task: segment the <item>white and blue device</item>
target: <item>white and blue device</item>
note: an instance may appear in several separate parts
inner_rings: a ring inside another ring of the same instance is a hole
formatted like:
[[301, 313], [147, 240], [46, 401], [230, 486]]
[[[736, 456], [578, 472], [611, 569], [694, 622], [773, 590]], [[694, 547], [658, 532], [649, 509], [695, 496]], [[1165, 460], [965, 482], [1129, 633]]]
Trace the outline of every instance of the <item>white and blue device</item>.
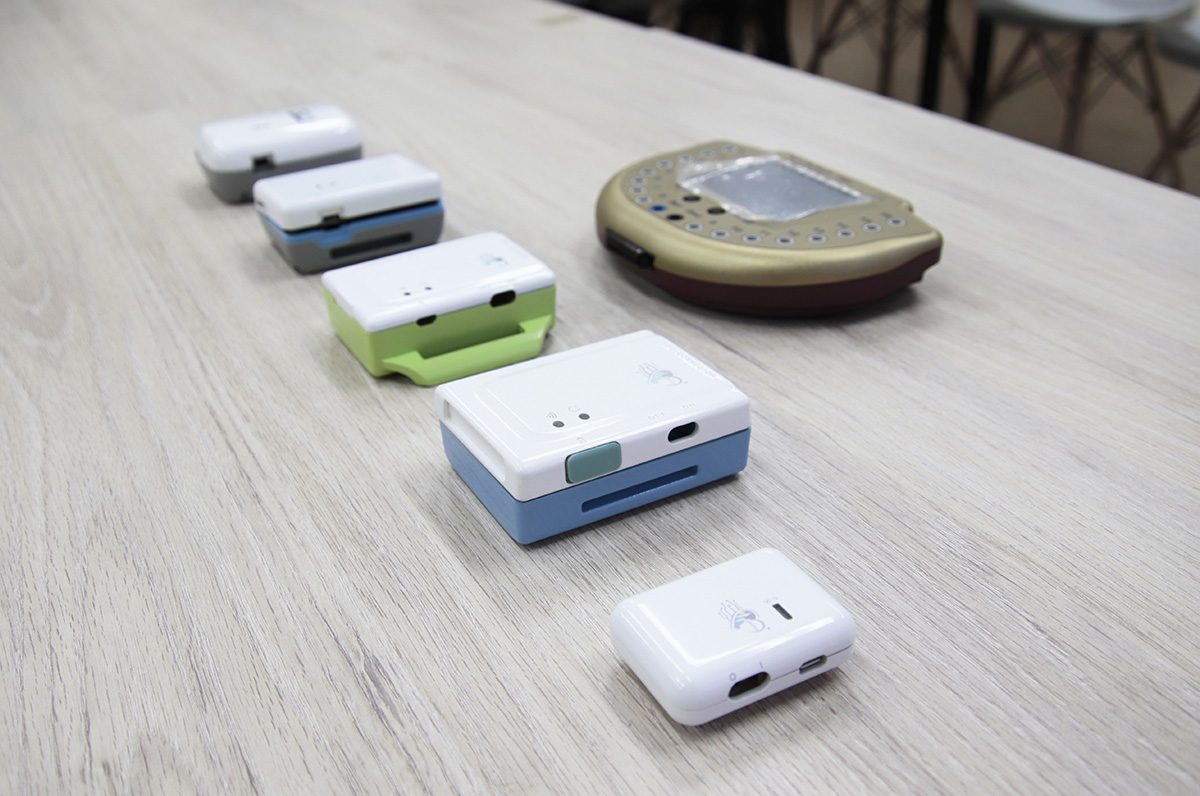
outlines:
[[742, 471], [746, 467], [750, 433], [749, 398], [723, 377], [662, 336], [644, 330], [440, 385], [434, 395], [444, 446], [451, 465], [514, 540], [527, 545]]
[[341, 163], [259, 180], [253, 187], [254, 202], [270, 239], [283, 256], [299, 273], [315, 273], [436, 243], [442, 231], [444, 217], [440, 175], [422, 165], [395, 153]]

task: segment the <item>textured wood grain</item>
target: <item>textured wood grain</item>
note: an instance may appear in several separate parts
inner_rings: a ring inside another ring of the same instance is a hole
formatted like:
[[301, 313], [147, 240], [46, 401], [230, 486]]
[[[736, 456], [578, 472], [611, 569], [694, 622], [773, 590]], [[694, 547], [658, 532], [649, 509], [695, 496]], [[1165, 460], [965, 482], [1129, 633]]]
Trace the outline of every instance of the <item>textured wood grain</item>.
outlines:
[[[0, 469], [2, 476], [0, 790], [12, 793], [344, 793], [1195, 792], [1200, 789], [1199, 540], [1200, 273], [1197, 199], [800, 73], [675, 37], [524, 0], [283, 3], [11, 0], [0, 8]], [[296, 276], [272, 250], [250, 207], [223, 205], [207, 191], [190, 147], [201, 122], [313, 100], [337, 101], [362, 123], [368, 154], [401, 151], [443, 174], [449, 238], [497, 228], [549, 262], [559, 275], [559, 320], [546, 349], [554, 352], [645, 327], [662, 333], [730, 377], [753, 399], [751, 463], [740, 476], [528, 548], [512, 543], [444, 461], [429, 388], [369, 376], [330, 332], [316, 278]], [[596, 244], [591, 206], [606, 177], [635, 158], [719, 136], [798, 151], [903, 194], [947, 236], [943, 261], [916, 287], [855, 315], [803, 322], [742, 318], [688, 307], [625, 275]], [[858, 651], [842, 669], [698, 729], [673, 725], [609, 647], [606, 616], [623, 597], [765, 545], [781, 548], [843, 601], [860, 623]]]

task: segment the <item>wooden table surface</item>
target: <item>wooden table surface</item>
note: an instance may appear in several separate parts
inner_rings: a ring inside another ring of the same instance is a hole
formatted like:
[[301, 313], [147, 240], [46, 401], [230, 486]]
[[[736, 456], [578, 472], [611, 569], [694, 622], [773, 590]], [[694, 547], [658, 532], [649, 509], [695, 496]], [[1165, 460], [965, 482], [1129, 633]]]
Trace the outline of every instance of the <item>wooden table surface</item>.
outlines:
[[[0, 452], [1, 484], [0, 791], [8, 793], [1195, 793], [1200, 790], [1200, 426], [1200, 199], [917, 109], [715, 47], [535, 0], [292, 1], [10, 0], [0, 5]], [[207, 189], [191, 148], [200, 123], [312, 101], [338, 102], [361, 123], [367, 155], [398, 151], [439, 171], [445, 183], [446, 239], [499, 229], [552, 265], [559, 279], [559, 319], [545, 350], [552, 353], [646, 327], [668, 337], [733, 380], [752, 400], [750, 464], [740, 476], [527, 548], [512, 542], [451, 469], [441, 449], [430, 387], [369, 376], [330, 331], [317, 278], [296, 275], [271, 248], [252, 208], [222, 204]], [[593, 201], [608, 176], [640, 157], [719, 137], [798, 152], [906, 196], [946, 237], [943, 259], [919, 285], [856, 314], [811, 321], [726, 316], [679, 303], [622, 271], [594, 238]], [[610, 647], [607, 616], [622, 598], [764, 546], [780, 548], [841, 600], [859, 622], [857, 652], [843, 668], [697, 729], [673, 724]]]

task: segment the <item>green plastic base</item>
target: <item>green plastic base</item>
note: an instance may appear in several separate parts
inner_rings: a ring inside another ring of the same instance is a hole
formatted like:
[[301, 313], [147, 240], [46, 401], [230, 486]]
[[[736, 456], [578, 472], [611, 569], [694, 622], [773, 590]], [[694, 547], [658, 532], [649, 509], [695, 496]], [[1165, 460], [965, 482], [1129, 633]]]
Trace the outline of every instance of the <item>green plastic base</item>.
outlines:
[[486, 304], [377, 332], [368, 332], [353, 318], [341, 308], [328, 290], [324, 291], [331, 323], [338, 336], [371, 374], [379, 378], [397, 372], [424, 386], [431, 386], [535, 357], [540, 353], [546, 334], [554, 324], [556, 287], [552, 286], [518, 296], [512, 302], [496, 307]]

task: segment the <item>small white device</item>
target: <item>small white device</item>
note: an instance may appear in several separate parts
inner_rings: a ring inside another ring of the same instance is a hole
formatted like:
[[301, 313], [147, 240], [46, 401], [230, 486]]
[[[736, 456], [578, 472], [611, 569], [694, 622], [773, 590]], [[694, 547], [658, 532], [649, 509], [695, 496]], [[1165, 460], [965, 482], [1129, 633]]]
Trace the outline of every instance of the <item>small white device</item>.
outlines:
[[345, 112], [333, 105], [315, 104], [207, 123], [201, 126], [195, 142], [195, 154], [214, 193], [227, 202], [249, 201], [254, 182], [259, 179], [289, 172], [355, 159], [361, 157], [362, 139], [356, 124]]
[[610, 631], [615, 650], [672, 718], [684, 725], [700, 725], [832, 669], [849, 659], [857, 633], [854, 619], [836, 600], [779, 551], [768, 547], [685, 577], [620, 602], [610, 617]]
[[556, 276], [547, 265], [499, 232], [487, 232], [330, 271], [321, 276], [333, 329], [367, 369], [376, 377], [398, 372], [423, 385], [437, 384], [537, 356], [555, 319]]
[[399, 154], [388, 154], [325, 166], [259, 180], [253, 186], [254, 201], [271, 242], [298, 272], [307, 273], [317, 272], [432, 244], [441, 234], [444, 216], [441, 198], [441, 179], [437, 173]]
[[511, 536], [520, 543], [532, 543], [735, 473], [745, 468], [750, 434], [749, 399], [733, 384], [662, 336], [641, 331], [442, 385], [434, 395], [446, 453], [454, 468]]

